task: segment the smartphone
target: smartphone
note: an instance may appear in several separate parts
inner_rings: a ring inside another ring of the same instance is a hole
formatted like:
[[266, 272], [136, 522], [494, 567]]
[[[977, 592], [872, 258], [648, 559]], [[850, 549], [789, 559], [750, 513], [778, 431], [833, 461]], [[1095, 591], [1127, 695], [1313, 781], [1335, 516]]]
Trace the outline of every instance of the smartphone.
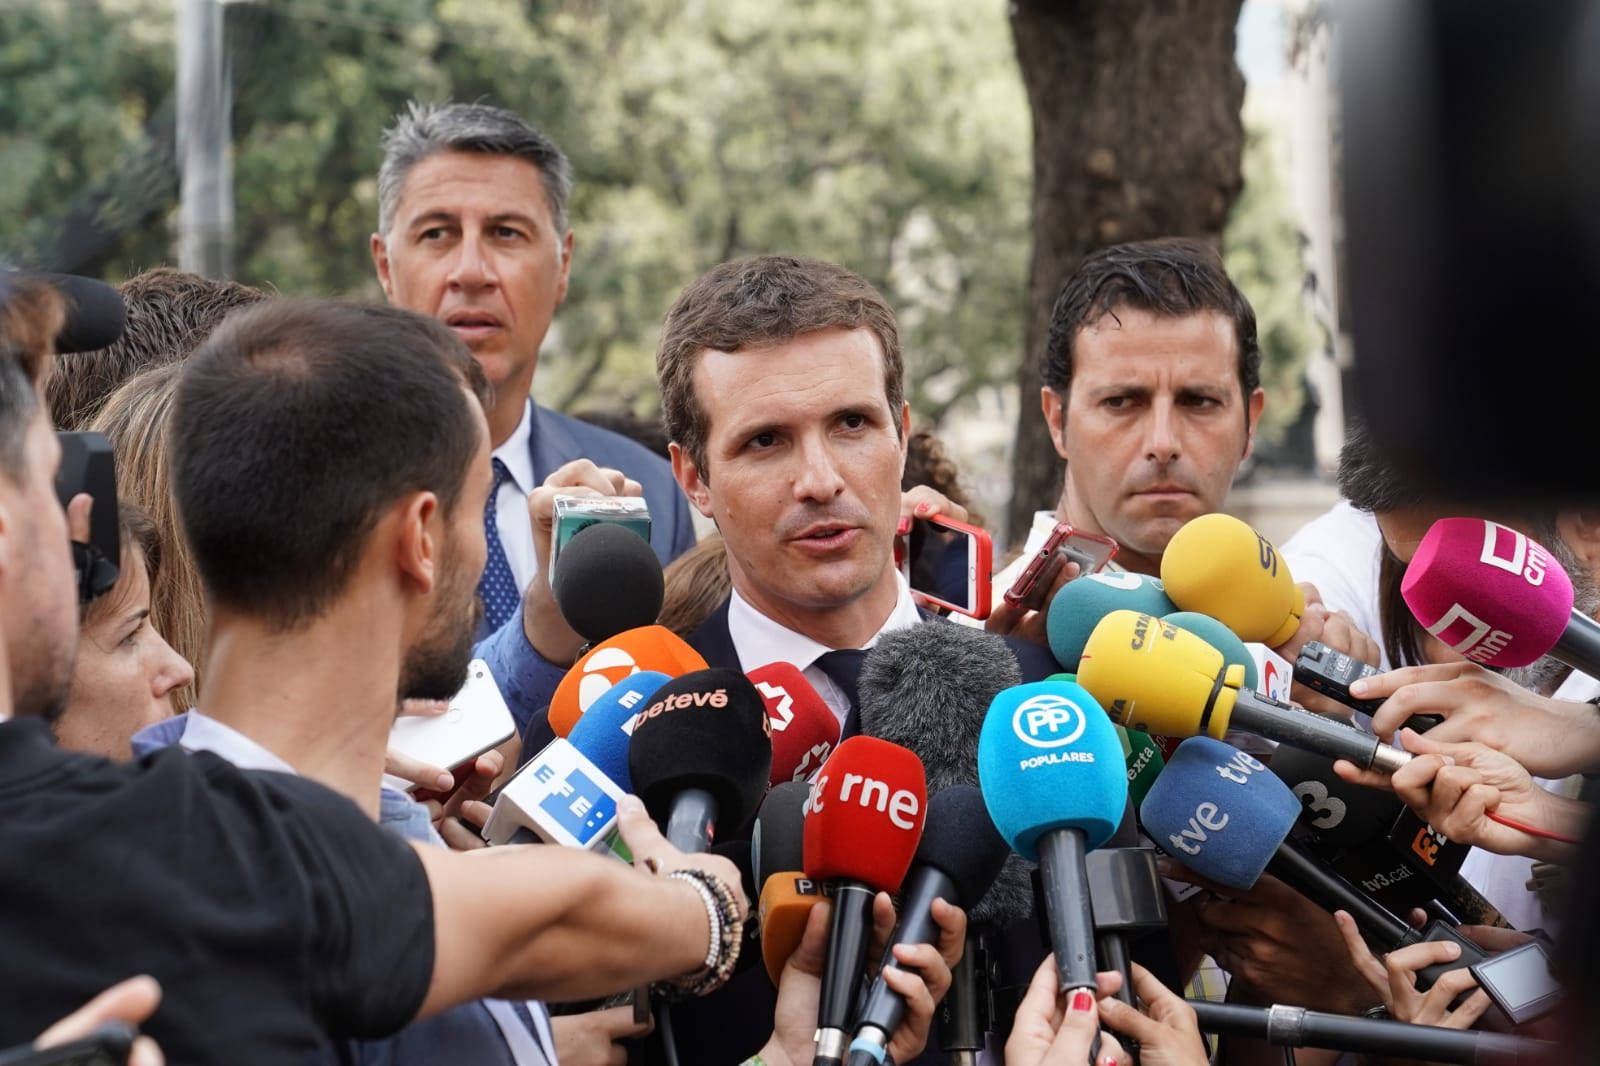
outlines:
[[1081, 576], [1101, 570], [1117, 553], [1118, 545], [1112, 538], [1075, 530], [1068, 522], [1058, 522], [1044, 543], [1004, 595], [1006, 603], [1032, 610], [1040, 610], [1062, 568], [1069, 562], [1077, 562]]
[[87, 1036], [45, 1049], [39, 1049], [29, 1046], [0, 1051], [0, 1066], [125, 1066], [137, 1033], [133, 1026], [120, 1022], [108, 1022], [98, 1027]]
[[58, 432], [61, 455], [56, 482], [57, 495], [64, 509], [79, 494], [89, 494], [93, 501], [90, 517], [89, 539], [87, 544], [73, 544], [74, 561], [78, 579], [80, 604], [84, 605], [113, 588], [119, 576], [120, 556], [120, 524], [113, 448], [101, 432]]
[[987, 618], [991, 607], [992, 540], [988, 532], [974, 525], [943, 516], [913, 519], [910, 531], [897, 546], [896, 554], [915, 598], [922, 604], [945, 608], [979, 620]]
[[[514, 720], [484, 660], [473, 660], [469, 665], [467, 682], [450, 701], [446, 713], [436, 716], [403, 716], [396, 719], [389, 738], [389, 749], [445, 769], [453, 769], [474, 759], [510, 739], [516, 732]], [[402, 790], [415, 791], [415, 784], [386, 776], [385, 783]]]
[[1562, 995], [1562, 989], [1551, 972], [1550, 961], [1544, 944], [1537, 938], [1471, 965], [1469, 969], [1480, 985], [1516, 1027], [1542, 1016], [1558, 1004]]

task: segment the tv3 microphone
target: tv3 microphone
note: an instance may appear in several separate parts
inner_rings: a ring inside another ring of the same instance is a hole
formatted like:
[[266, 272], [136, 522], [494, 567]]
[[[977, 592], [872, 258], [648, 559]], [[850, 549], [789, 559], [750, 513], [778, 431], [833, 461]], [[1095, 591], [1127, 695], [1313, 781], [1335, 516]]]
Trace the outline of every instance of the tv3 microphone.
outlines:
[[857, 735], [840, 743], [813, 781], [804, 816], [804, 873], [815, 882], [832, 883], [834, 894], [826, 963], [821, 981], [814, 1066], [840, 1066], [844, 1061], [872, 930], [872, 905], [877, 891], [898, 892], [922, 837], [927, 808], [925, 777], [920, 759], [906, 748], [874, 738]]
[[1437, 520], [1423, 537], [1401, 583], [1402, 596], [1422, 627], [1463, 657], [1486, 666], [1520, 668], [1547, 654], [1591, 676], [1600, 676], [1600, 623], [1575, 610], [1572, 580], [1546, 548], [1516, 530], [1480, 518], [1448, 518]]
[[1230, 727], [1329, 756], [1347, 759], [1361, 768], [1392, 772], [1411, 760], [1412, 756], [1346, 724], [1285, 705], [1243, 688], [1244, 668], [1225, 664], [1222, 654], [1196, 635], [1154, 617], [1118, 610], [1100, 620], [1082, 655], [1078, 679], [1118, 722], [1146, 732], [1174, 736], [1204, 735], [1220, 739]]

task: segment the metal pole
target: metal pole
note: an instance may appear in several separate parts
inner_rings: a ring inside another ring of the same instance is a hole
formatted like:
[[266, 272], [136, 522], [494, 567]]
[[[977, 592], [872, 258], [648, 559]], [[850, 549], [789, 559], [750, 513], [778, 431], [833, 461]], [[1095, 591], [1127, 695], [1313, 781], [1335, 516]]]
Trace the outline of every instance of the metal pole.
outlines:
[[234, 208], [230, 149], [231, 131], [231, 94], [223, 42], [223, 0], [178, 0], [178, 73], [177, 136], [180, 165], [180, 200], [178, 254], [180, 269], [218, 278], [231, 275], [233, 264]]

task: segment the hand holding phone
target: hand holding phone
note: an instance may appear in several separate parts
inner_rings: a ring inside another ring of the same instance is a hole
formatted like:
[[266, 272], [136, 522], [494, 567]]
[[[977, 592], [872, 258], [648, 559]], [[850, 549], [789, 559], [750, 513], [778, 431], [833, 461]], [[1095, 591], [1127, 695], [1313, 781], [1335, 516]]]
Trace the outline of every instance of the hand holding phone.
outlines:
[[1116, 554], [1118, 545], [1111, 537], [1078, 531], [1067, 522], [1058, 522], [1044, 543], [1031, 559], [1013, 584], [1003, 595], [1008, 604], [1030, 610], [1039, 610], [1044, 607], [1063, 568], [1070, 562], [1078, 565], [1078, 576], [1100, 571]]
[[979, 620], [987, 618], [991, 607], [992, 540], [986, 531], [974, 525], [941, 515], [912, 518], [909, 534], [897, 539], [896, 557], [916, 599], [921, 604], [949, 609]]

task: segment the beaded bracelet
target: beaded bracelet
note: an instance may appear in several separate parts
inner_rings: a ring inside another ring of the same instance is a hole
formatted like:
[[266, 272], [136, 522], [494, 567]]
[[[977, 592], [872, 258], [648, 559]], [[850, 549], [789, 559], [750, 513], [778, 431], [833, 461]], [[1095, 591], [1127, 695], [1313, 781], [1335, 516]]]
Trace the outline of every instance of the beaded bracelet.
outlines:
[[730, 978], [739, 957], [744, 925], [731, 889], [718, 879], [699, 869], [686, 868], [673, 871], [667, 876], [687, 880], [697, 891], [706, 907], [710, 933], [708, 952], [702, 968], [696, 972], [661, 984], [658, 988], [670, 999], [703, 996], [723, 985]]

